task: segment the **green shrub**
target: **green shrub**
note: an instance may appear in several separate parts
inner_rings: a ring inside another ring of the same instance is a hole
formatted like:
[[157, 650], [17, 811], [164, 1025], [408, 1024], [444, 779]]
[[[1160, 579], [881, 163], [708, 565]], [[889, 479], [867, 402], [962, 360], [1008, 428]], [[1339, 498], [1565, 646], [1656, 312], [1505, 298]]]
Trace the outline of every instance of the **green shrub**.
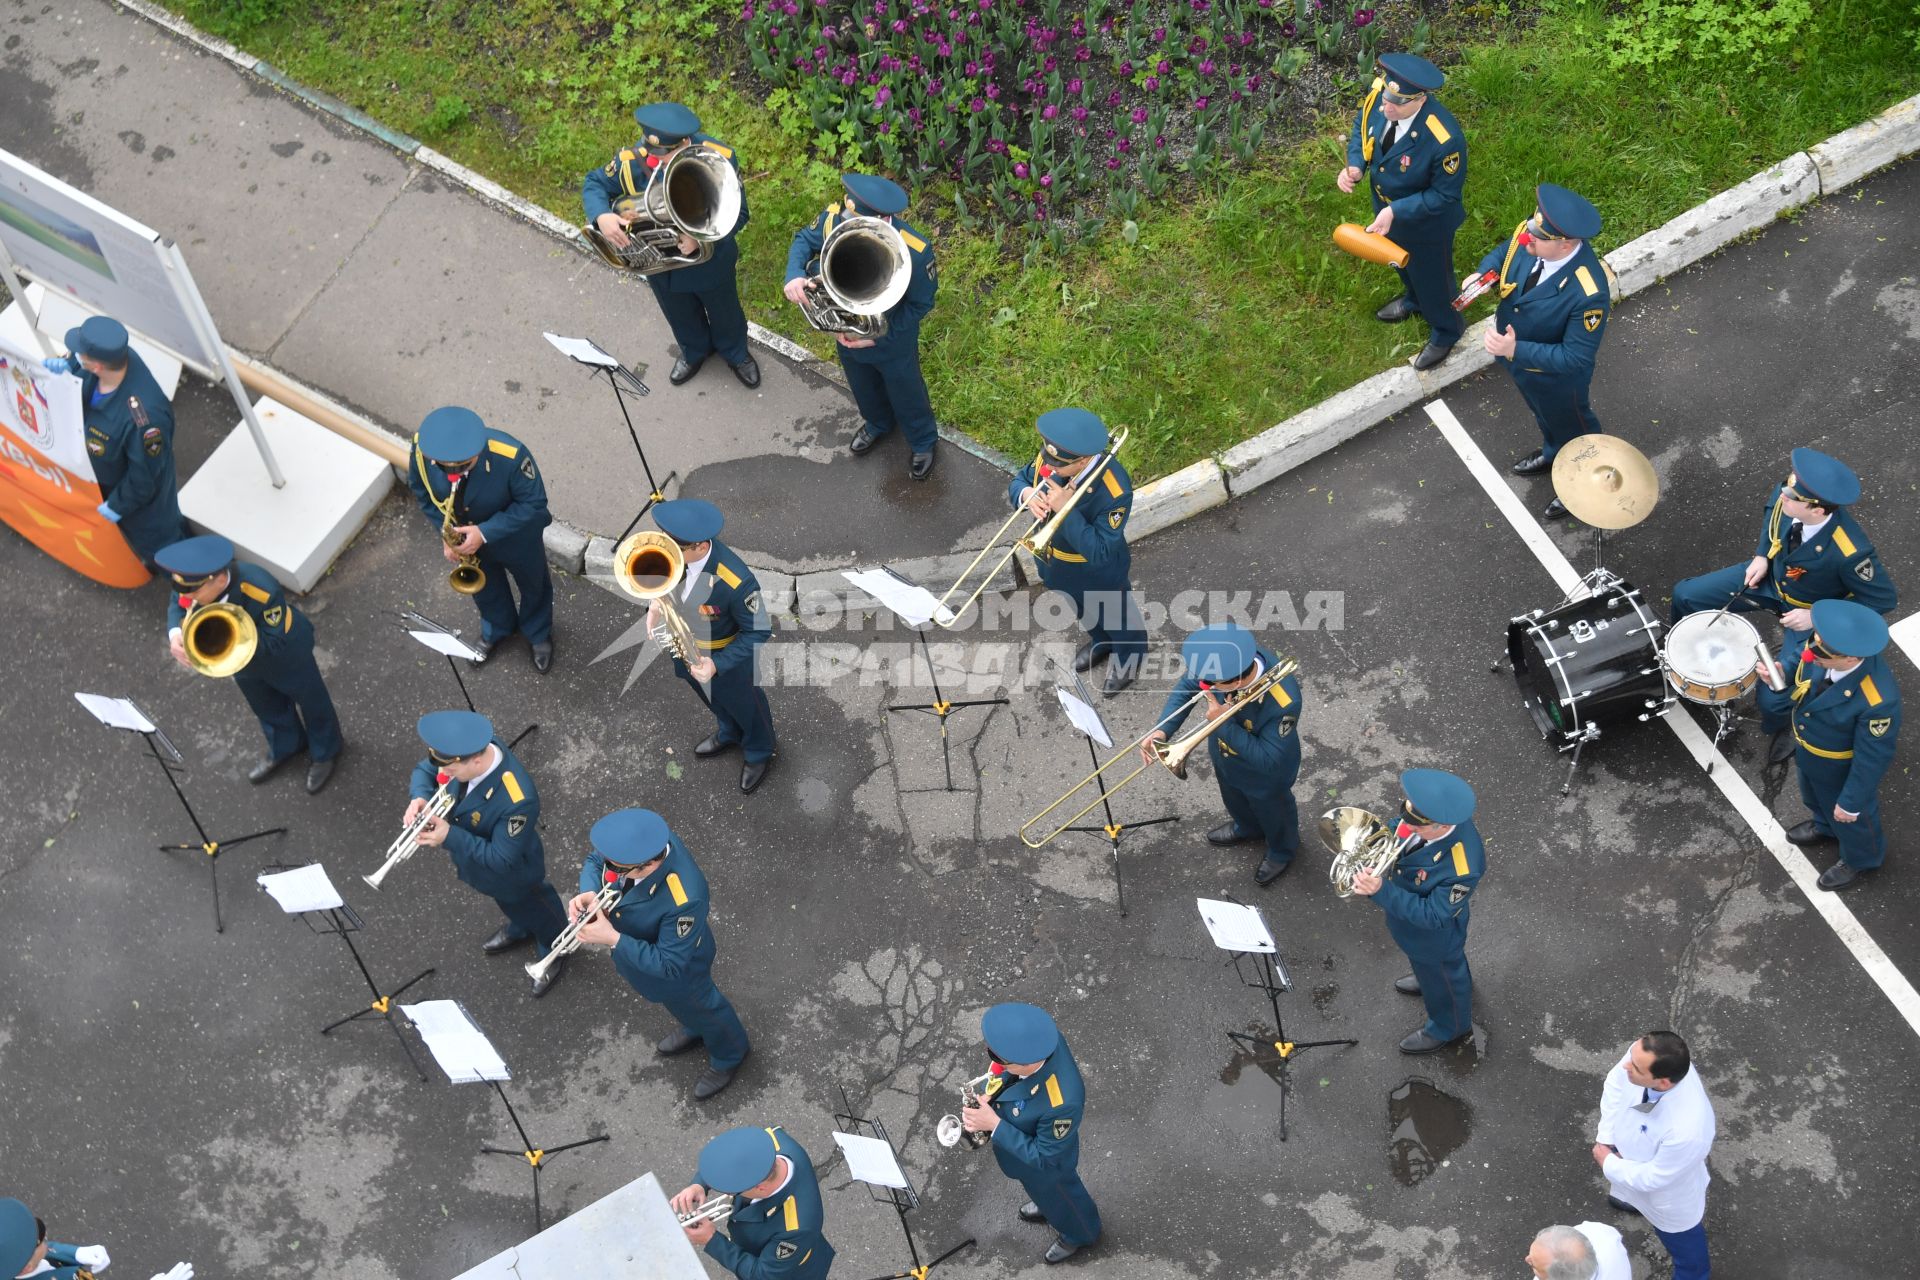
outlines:
[[1610, 67], [1649, 70], [1681, 63], [1756, 66], [1789, 52], [1813, 17], [1813, 0], [1631, 0], [1607, 28], [1607, 57]]

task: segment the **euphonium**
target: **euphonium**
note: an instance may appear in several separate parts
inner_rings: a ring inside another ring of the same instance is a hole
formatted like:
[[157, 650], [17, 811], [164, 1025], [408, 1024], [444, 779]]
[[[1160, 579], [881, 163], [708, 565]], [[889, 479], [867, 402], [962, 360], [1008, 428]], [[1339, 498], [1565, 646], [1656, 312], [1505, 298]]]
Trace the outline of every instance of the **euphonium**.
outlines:
[[608, 913], [617, 906], [624, 893], [620, 875], [608, 870], [605, 874], [605, 883], [593, 903], [568, 925], [551, 945], [547, 956], [523, 966], [526, 973], [536, 981], [543, 980], [551, 967], [560, 959], [580, 949], [580, 932], [595, 916]]
[[856, 216], [839, 221], [826, 237], [816, 261], [817, 272], [808, 277], [808, 288], [800, 307], [811, 327], [824, 332], [840, 332], [874, 340], [887, 334], [886, 313], [904, 297], [911, 280], [912, 264], [906, 243], [897, 230], [883, 218]]
[[1358, 807], [1342, 806], [1325, 812], [1319, 821], [1317, 831], [1322, 844], [1334, 857], [1329, 867], [1329, 877], [1338, 897], [1348, 898], [1354, 895], [1354, 880], [1364, 870], [1383, 878], [1417, 837], [1411, 833], [1402, 838], [1378, 816]]
[[[624, 218], [629, 245], [617, 247], [594, 226], [584, 227], [584, 235], [601, 257], [611, 265], [648, 276], [704, 263], [712, 257], [711, 245], [733, 232], [742, 205], [742, 187], [737, 174], [725, 156], [701, 144], [680, 151], [665, 161], [639, 195], [615, 200], [612, 210]], [[677, 244], [682, 233], [697, 243], [693, 255], [682, 254]]]
[[[448, 573], [448, 584], [458, 593], [471, 596], [484, 589], [486, 577], [476, 554], [461, 557], [455, 568]], [[456, 532], [453, 512], [458, 488], [465, 481], [463, 476], [450, 481], [448, 498], [443, 508], [442, 539], [448, 547], [457, 547], [462, 539]]]
[[406, 825], [389, 847], [382, 865], [371, 875], [363, 876], [363, 880], [373, 888], [379, 889], [384, 879], [395, 866], [411, 857], [419, 847], [419, 839], [432, 820], [444, 817], [455, 804], [451, 776], [443, 772], [437, 775], [438, 787], [414, 821]]
[[707, 1221], [718, 1223], [727, 1218], [731, 1213], [733, 1196], [727, 1194], [709, 1197], [693, 1210], [684, 1215], [679, 1215], [677, 1219], [681, 1226], [688, 1226], [698, 1222]]
[[[945, 1148], [955, 1147], [964, 1139], [968, 1146], [977, 1149], [990, 1142], [991, 1135], [984, 1132], [966, 1130], [959, 1115], [949, 1114], [941, 1117], [936, 1126], [936, 1140]], [[981, 1104], [982, 1099], [979, 1090], [985, 1090], [988, 1098], [992, 1097], [1004, 1083], [1003, 1068], [997, 1061], [988, 1072], [961, 1084], [962, 1108]]]
[[189, 664], [198, 673], [214, 677], [232, 677], [249, 664], [258, 648], [258, 630], [252, 618], [238, 605], [226, 601], [190, 607], [182, 623], [182, 642]]
[[614, 550], [613, 564], [616, 583], [624, 593], [642, 601], [657, 602], [663, 622], [650, 634], [654, 641], [682, 662], [690, 664], [699, 653], [691, 628], [673, 606], [672, 597], [685, 574], [685, 562], [679, 544], [665, 533], [643, 529], [621, 541]]

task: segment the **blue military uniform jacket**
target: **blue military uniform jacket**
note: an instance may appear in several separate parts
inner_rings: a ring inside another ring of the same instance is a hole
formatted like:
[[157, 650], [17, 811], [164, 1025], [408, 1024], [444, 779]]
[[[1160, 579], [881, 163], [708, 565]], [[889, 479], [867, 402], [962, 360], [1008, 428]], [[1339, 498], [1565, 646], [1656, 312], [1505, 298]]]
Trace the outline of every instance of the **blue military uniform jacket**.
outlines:
[[[1080, 500], [1038, 559], [1043, 580], [1048, 587], [1059, 590], [1124, 589], [1129, 585], [1130, 549], [1124, 534], [1133, 496], [1130, 474], [1116, 457], [1093, 482], [1093, 490]], [[1046, 456], [1042, 453], [1015, 475], [1008, 488], [1009, 503], [1017, 508], [1022, 490], [1040, 483], [1036, 478]], [[1076, 486], [1086, 481], [1076, 478]]]
[[741, 1280], [824, 1280], [836, 1254], [823, 1235], [824, 1212], [817, 1176], [807, 1152], [781, 1128], [770, 1128], [777, 1155], [786, 1157], [793, 1165], [791, 1177], [778, 1191], [765, 1199], [744, 1204], [737, 1199], [723, 1232], [717, 1231], [704, 1248], [707, 1253]]
[[[478, 554], [485, 559], [490, 547], [505, 555], [540, 549], [541, 530], [552, 522], [545, 486], [530, 451], [514, 437], [489, 427], [486, 447], [459, 486], [454, 508], [455, 523], [477, 525], [485, 541]], [[442, 468], [419, 452], [417, 433], [407, 480], [422, 510], [438, 529], [443, 519], [440, 506], [454, 489]]]
[[1054, 1176], [1077, 1169], [1085, 1096], [1082, 1078], [1064, 1037], [1038, 1071], [1021, 1080], [1004, 1075], [1005, 1084], [985, 1100], [1002, 1121], [992, 1134], [991, 1145], [1000, 1169], [1013, 1178]]
[[1824, 670], [1803, 661], [1794, 676], [1793, 732], [1799, 745], [1829, 768], [1844, 769], [1844, 780], [1835, 803], [1849, 813], [1863, 813], [1873, 804], [1878, 786], [1894, 755], [1901, 719], [1901, 699], [1891, 669], [1881, 655], [1865, 659], [1842, 679], [1829, 681]]
[[[1248, 795], [1290, 790], [1301, 763], [1301, 746], [1295, 730], [1304, 699], [1296, 676], [1288, 675], [1256, 703], [1231, 716], [1208, 738], [1209, 752], [1218, 781]], [[1173, 739], [1192, 710], [1181, 707], [1198, 692], [1199, 681], [1189, 673], [1180, 679], [1163, 706], [1160, 727]], [[1263, 672], [1277, 665], [1276, 657], [1262, 648], [1256, 651]], [[1217, 695], [1224, 701], [1236, 695], [1224, 690]]]
[[75, 1257], [76, 1245], [57, 1243], [50, 1240], [46, 1244], [45, 1260], [52, 1270], [34, 1273], [34, 1280], [94, 1280], [95, 1272], [81, 1266]]
[[1391, 204], [1395, 216], [1387, 237], [1400, 241], [1445, 239], [1464, 222], [1463, 188], [1467, 175], [1467, 144], [1458, 120], [1430, 94], [1418, 115], [1401, 123], [1400, 132], [1390, 150], [1379, 147], [1388, 122], [1379, 100], [1385, 81], [1377, 77], [1351, 128], [1347, 152], [1347, 165], [1364, 170], [1369, 181], [1374, 211]]
[[1528, 290], [1521, 290], [1537, 259], [1517, 242], [1523, 223], [1504, 249], [1496, 249], [1482, 259], [1477, 272], [1499, 269], [1500, 302], [1495, 315], [1495, 328], [1502, 332], [1511, 326], [1517, 341], [1513, 358], [1498, 357], [1522, 384], [1530, 379], [1586, 385], [1590, 381], [1611, 306], [1609, 278], [1590, 242], [1585, 242], [1555, 274]]
[[1874, 546], [1848, 508], [1835, 508], [1829, 521], [1813, 539], [1805, 539], [1789, 553], [1784, 546], [1794, 521], [1782, 510], [1782, 487], [1777, 485], [1770, 497], [1754, 554], [1772, 559], [1771, 574], [1773, 593], [1792, 606], [1804, 608], [1825, 599], [1850, 599], [1881, 614], [1889, 613], [1897, 606], [1897, 589], [1877, 557]]
[[145, 557], [181, 536], [182, 522], [177, 499], [177, 479], [172, 448], [175, 426], [172, 406], [140, 356], [129, 350], [127, 371], [116, 390], [96, 404], [99, 379], [89, 372], [82, 375], [82, 398], [85, 441], [92, 467], [104, 501], [120, 518], [119, 531]]
[[735, 551], [716, 539], [690, 595], [683, 602], [676, 587], [671, 603], [688, 623], [699, 648], [715, 663], [716, 677], [753, 662], [755, 652], [771, 635], [771, 616], [762, 598], [757, 580]]
[[1372, 899], [1384, 912], [1390, 934], [1411, 959], [1440, 961], [1458, 953], [1464, 944], [1470, 916], [1470, 898], [1484, 869], [1484, 846], [1472, 822], [1457, 825], [1439, 841], [1420, 845], [1400, 858]]
[[[937, 267], [931, 246], [917, 230], [896, 216], [890, 220], [909, 250], [911, 273], [908, 289], [900, 302], [887, 312], [888, 332], [868, 348], [838, 347], [842, 358], [856, 362], [880, 364], [900, 357], [916, 357], [921, 323], [934, 305], [937, 288]], [[854, 215], [851, 200], [828, 206], [813, 225], [796, 233], [790, 246], [785, 278], [788, 282], [810, 274], [827, 235], [840, 220]]]
[[[647, 168], [645, 147], [638, 143], [622, 150], [607, 165], [588, 174], [583, 182], [582, 201], [589, 225], [613, 209], [614, 200], [642, 194], [660, 170]], [[730, 233], [711, 244], [712, 255], [706, 262], [648, 276], [650, 285], [672, 292], [703, 292], [711, 289], [732, 287], [738, 258], [737, 233], [749, 223], [750, 216], [743, 186], [738, 220]], [[695, 133], [691, 140], [693, 145], [706, 148], [724, 157], [738, 174], [737, 158], [729, 147], [704, 133]]]
[[[540, 802], [533, 780], [515, 756], [496, 739], [491, 744], [502, 753], [499, 765], [481, 781], [468, 787], [447, 816], [449, 831], [443, 848], [453, 861], [459, 879], [479, 891], [497, 899], [511, 900], [523, 897], [546, 881], [544, 849], [538, 829]], [[413, 771], [409, 793], [416, 798], [429, 799], [437, 788], [438, 767], [430, 759], [421, 761]], [[455, 781], [456, 793], [464, 785]]]
[[[306, 616], [286, 600], [278, 582], [266, 569], [248, 562], [236, 561], [232, 568], [232, 576], [222, 600], [239, 605], [254, 623], [260, 641], [251, 660], [235, 678], [272, 681], [312, 655], [315, 632]], [[169, 596], [168, 629], [182, 627], [187, 611], [178, 603], [178, 593]]]
[[[630, 884], [608, 919], [622, 936], [612, 952], [614, 965], [640, 995], [656, 1002], [707, 981], [717, 949], [708, 921], [708, 887], [705, 878], [678, 836], [670, 836], [668, 855], [650, 875]], [[598, 893], [604, 886], [607, 866], [598, 853], [588, 854], [580, 876], [580, 892]]]

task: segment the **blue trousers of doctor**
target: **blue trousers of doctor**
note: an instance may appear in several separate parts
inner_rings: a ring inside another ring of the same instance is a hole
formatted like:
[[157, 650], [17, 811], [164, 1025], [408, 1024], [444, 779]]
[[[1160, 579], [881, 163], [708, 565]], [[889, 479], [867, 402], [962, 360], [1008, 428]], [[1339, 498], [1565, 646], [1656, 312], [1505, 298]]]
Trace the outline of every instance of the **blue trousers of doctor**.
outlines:
[[1448, 1041], [1471, 1032], [1472, 980], [1464, 949], [1444, 957], [1432, 958], [1409, 958], [1413, 974], [1420, 985], [1422, 998], [1428, 1017], [1424, 1030], [1427, 1035], [1438, 1040]]
[[709, 685], [703, 686], [694, 680], [686, 665], [675, 660], [675, 673], [709, 701], [716, 723], [716, 734], [722, 744], [741, 744], [744, 760], [751, 763], [767, 760], [775, 754], [776, 742], [769, 702], [764, 691], [757, 684], [754, 662], [744, 663], [727, 672], [717, 672]]
[[[540, 533], [534, 531], [498, 545], [489, 544], [480, 551], [480, 563], [486, 574], [486, 583], [473, 598], [482, 618], [482, 638], [489, 644], [501, 642], [517, 631], [525, 635], [530, 644], [550, 641], [553, 618], [553, 588]], [[520, 599], [516, 608], [514, 597], [516, 590]]]
[[[1673, 587], [1669, 626], [1688, 615], [1720, 608], [1728, 603], [1734, 592], [1745, 587], [1746, 564], [1739, 564], [1680, 581]], [[1788, 727], [1793, 703], [1788, 692], [1776, 692], [1762, 680], [1755, 688], [1762, 732], [1772, 734]], [[1811, 632], [1783, 630], [1782, 642], [1776, 658], [1790, 680]], [[1760, 611], [1763, 607], [1747, 598], [1733, 599], [1729, 612]], [[1755, 591], [1772, 596], [1771, 588], [1764, 584]]]
[[567, 918], [556, 890], [550, 883], [544, 882], [520, 897], [511, 899], [497, 897], [493, 899], [517, 935], [530, 936], [535, 940], [538, 956], [546, 956], [552, 942], [567, 926]]
[[736, 283], [730, 278], [722, 287], [690, 292], [673, 292], [659, 275], [647, 278], [684, 360], [697, 363], [716, 351], [731, 365], [739, 365], [749, 358], [748, 322], [738, 296]]
[[1551, 460], [1565, 444], [1582, 435], [1601, 432], [1601, 425], [1590, 404], [1590, 378], [1577, 381], [1545, 374], [1532, 374], [1519, 367], [1510, 367], [1516, 387], [1533, 413], [1543, 438], [1543, 455]]
[[1148, 647], [1144, 622], [1130, 586], [1117, 590], [1077, 590], [1067, 587], [1057, 587], [1073, 601], [1080, 624], [1094, 644], [1096, 657], [1103, 653], [1110, 654], [1115, 661], [1144, 656]]
[[1451, 304], [1458, 291], [1457, 279], [1453, 273], [1453, 236], [1450, 232], [1443, 241], [1398, 242], [1410, 254], [1406, 267], [1395, 269], [1403, 285], [1404, 295], [1430, 327], [1433, 341], [1445, 348], [1457, 344], [1464, 331], [1464, 318]]
[[734, 1069], [746, 1058], [750, 1045], [745, 1028], [733, 1007], [709, 976], [651, 996], [678, 1020], [684, 1030], [702, 1040], [708, 1053], [711, 1067], [721, 1072]]
[[879, 362], [852, 359], [841, 349], [840, 361], [856, 405], [871, 435], [884, 435], [897, 427], [903, 431], [913, 453], [934, 452], [938, 438], [937, 423], [919, 361], [916, 347], [907, 355]]
[[338, 757], [344, 745], [333, 703], [310, 651], [287, 665], [291, 668], [263, 676], [241, 673], [233, 678], [262, 727], [272, 759], [284, 759], [307, 748], [314, 763]]
[[1043, 1172], [1003, 1160], [996, 1146], [995, 1154], [1002, 1171], [1019, 1182], [1028, 1196], [1067, 1245], [1081, 1248], [1093, 1244], [1100, 1237], [1102, 1225], [1099, 1213], [1076, 1168], [1055, 1172]]
[[1242, 834], [1259, 833], [1266, 843], [1266, 860], [1281, 865], [1288, 864], [1299, 851], [1298, 811], [1291, 789], [1292, 778], [1287, 778], [1285, 788], [1265, 793], [1249, 793], [1220, 781], [1219, 788], [1226, 808], [1233, 821], [1236, 832]]
[[1655, 1228], [1655, 1232], [1669, 1252], [1673, 1267], [1672, 1280], [1710, 1280], [1710, 1265], [1708, 1242], [1703, 1222], [1685, 1231], [1669, 1232]]
[[1796, 767], [1802, 800], [1808, 809], [1816, 830], [1839, 841], [1839, 859], [1859, 871], [1879, 868], [1885, 860], [1886, 846], [1877, 792], [1870, 800], [1853, 823], [1834, 822], [1833, 810], [1844, 786], [1851, 761], [1827, 761], [1803, 749], [1796, 751]]

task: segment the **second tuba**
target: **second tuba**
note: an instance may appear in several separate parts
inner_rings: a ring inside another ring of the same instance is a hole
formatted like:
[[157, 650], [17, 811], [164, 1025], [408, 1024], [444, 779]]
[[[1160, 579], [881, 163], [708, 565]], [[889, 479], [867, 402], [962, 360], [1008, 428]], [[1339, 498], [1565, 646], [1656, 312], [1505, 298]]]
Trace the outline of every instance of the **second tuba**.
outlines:
[[[591, 224], [583, 232], [598, 254], [611, 265], [648, 276], [704, 263], [712, 257], [712, 245], [734, 231], [744, 199], [740, 179], [730, 162], [718, 152], [698, 144], [675, 153], [655, 173], [641, 194], [615, 201], [613, 208], [626, 222], [627, 246], [616, 246]], [[683, 254], [677, 244], [682, 234], [697, 242], [694, 254]]]
[[192, 669], [201, 674], [217, 678], [232, 677], [250, 663], [258, 647], [258, 630], [252, 618], [239, 605], [226, 601], [192, 607], [182, 622], [182, 643]]
[[825, 238], [801, 308], [811, 327], [823, 332], [847, 333], [857, 337], [875, 339], [885, 336], [888, 328], [886, 313], [904, 297], [911, 281], [912, 263], [906, 243], [894, 226], [879, 217], [853, 216], [840, 221]]
[[682, 662], [690, 664], [699, 651], [690, 627], [674, 607], [672, 598], [685, 573], [685, 561], [679, 543], [664, 533], [653, 530], [640, 530], [622, 540], [615, 548], [613, 562], [616, 584], [622, 592], [638, 600], [658, 603], [663, 621], [650, 635], [657, 644]]

